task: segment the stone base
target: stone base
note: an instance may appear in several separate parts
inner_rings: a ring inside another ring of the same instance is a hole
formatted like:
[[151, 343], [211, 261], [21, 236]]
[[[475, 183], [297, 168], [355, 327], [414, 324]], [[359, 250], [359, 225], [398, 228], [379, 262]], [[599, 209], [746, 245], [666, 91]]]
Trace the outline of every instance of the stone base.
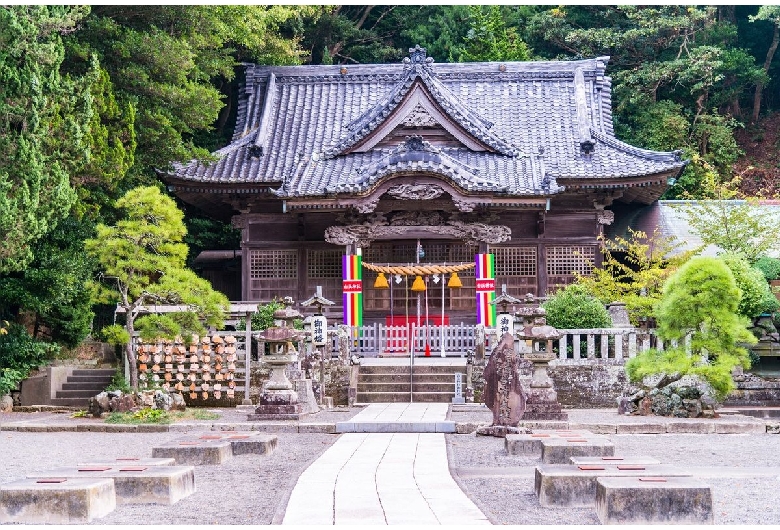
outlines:
[[593, 433], [586, 431], [566, 431], [556, 432], [535, 432], [531, 434], [507, 434], [505, 442], [505, 448], [508, 454], [515, 455], [521, 454], [528, 455], [541, 456], [543, 439], [560, 438], [563, 436], [578, 436], [583, 437], [588, 436], [592, 437]]
[[671, 477], [655, 478], [651, 477], [637, 478], [604, 477], [597, 479], [595, 501], [597, 515], [602, 524], [714, 524], [712, 506], [712, 493], [710, 487], [695, 479], [687, 477]]
[[496, 426], [479, 427], [476, 431], [476, 435], [491, 436], [505, 438], [509, 435], [521, 435], [530, 433], [529, 429], [521, 427], [516, 427], [496, 425]]
[[275, 435], [266, 434], [252, 431], [250, 432], [232, 432], [195, 434], [176, 440], [178, 442], [200, 442], [221, 443], [226, 442], [231, 444], [232, 456], [248, 454], [267, 455], [272, 453], [277, 446], [278, 437]]
[[301, 416], [305, 414], [303, 406], [299, 401], [299, 396], [297, 392], [289, 391], [265, 391], [260, 397], [254, 414], [247, 415], [248, 421], [271, 420], [298, 420]]
[[60, 468], [29, 474], [27, 478], [40, 478], [53, 477], [70, 479], [75, 478], [82, 478], [86, 476], [97, 478], [108, 478], [114, 481], [117, 504], [160, 504], [171, 505], [195, 492], [194, 468], [190, 466], [142, 466], [134, 463], [126, 465], [103, 466], [94, 464], [69, 468]]
[[0, 486], [0, 523], [39, 524], [77, 524], [90, 522], [94, 519], [103, 517], [114, 510], [116, 506], [116, 498], [114, 480], [107, 478], [80, 478], [70, 479], [52, 478], [46, 482], [40, 479], [23, 479]]
[[525, 411], [522, 417], [523, 421], [540, 420], [568, 421], [568, 414], [562, 412], [562, 408], [557, 399], [557, 394], [552, 387], [536, 387], [532, 386], [526, 390], [526, 406]]
[[584, 465], [588, 466], [609, 465], [623, 465], [636, 466], [661, 465], [660, 461], [651, 457], [637, 456], [617, 457], [619, 456], [591, 457], [576, 456], [570, 458], [572, 465]]
[[690, 474], [668, 465], [630, 465], [626, 464], [614, 465], [597, 464], [595, 465], [539, 465], [535, 471], [535, 491], [541, 506], [572, 507], [591, 507], [596, 505], [596, 491], [597, 479], [601, 477], [690, 477]]
[[584, 438], [571, 436], [566, 438], [547, 438], [541, 440], [542, 450], [542, 462], [548, 464], [569, 464], [571, 457], [578, 456], [614, 456], [614, 444], [604, 437], [596, 436]]
[[179, 465], [216, 465], [222, 463], [233, 457], [232, 446], [230, 442], [218, 440], [212, 441], [205, 440], [200, 442], [192, 441], [176, 441], [153, 448], [152, 452], [152, 456], [158, 458], [174, 458]]
[[146, 458], [124, 457], [118, 457], [120, 458], [85, 462], [79, 462], [76, 466], [140, 466], [144, 467], [161, 466], [169, 466], [177, 464], [174, 458]]

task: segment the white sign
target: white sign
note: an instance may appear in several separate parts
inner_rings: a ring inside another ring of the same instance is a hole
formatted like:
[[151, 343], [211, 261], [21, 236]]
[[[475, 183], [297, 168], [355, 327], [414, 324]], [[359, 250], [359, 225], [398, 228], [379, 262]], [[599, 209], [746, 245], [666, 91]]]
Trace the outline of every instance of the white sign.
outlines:
[[314, 316], [311, 321], [312, 345], [315, 346], [322, 346], [326, 345], [327, 339], [327, 319], [323, 316]]
[[501, 313], [497, 315], [497, 322], [496, 329], [498, 333], [499, 339], [505, 334], [508, 333], [514, 337], [514, 318], [512, 314], [506, 313]]
[[455, 375], [455, 398], [462, 398], [462, 375], [460, 372], [456, 372]]

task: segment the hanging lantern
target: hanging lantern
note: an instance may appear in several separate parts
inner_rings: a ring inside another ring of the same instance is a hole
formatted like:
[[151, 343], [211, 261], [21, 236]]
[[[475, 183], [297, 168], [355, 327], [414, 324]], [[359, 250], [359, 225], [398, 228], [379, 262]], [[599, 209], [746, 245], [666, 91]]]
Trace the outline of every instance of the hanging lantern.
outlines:
[[421, 276], [419, 274], [415, 279], [411, 288], [412, 291], [419, 292], [426, 291], [426, 287], [424, 282]]
[[374, 288], [379, 289], [385, 289], [389, 288], [389, 285], [387, 280], [383, 272], [379, 272], [374, 284]]
[[453, 272], [450, 277], [449, 281], [448, 282], [448, 287], [451, 288], [458, 288], [462, 287], [462, 283], [456, 272]]

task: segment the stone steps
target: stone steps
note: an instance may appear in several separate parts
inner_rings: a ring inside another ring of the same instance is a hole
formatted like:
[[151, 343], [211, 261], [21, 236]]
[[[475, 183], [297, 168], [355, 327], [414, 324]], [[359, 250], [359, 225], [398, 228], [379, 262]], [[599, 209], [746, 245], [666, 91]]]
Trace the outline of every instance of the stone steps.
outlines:
[[55, 406], [61, 406], [85, 408], [89, 406], [89, 399], [93, 397], [110, 385], [116, 372], [116, 369], [74, 369], [60, 389], [56, 390], [55, 397], [51, 399], [51, 404]]
[[404, 402], [449, 403], [455, 395], [455, 373], [463, 374], [463, 383], [465, 388], [465, 377], [466, 367], [461, 365], [438, 365], [424, 364], [426, 360], [421, 360], [411, 368], [406, 360], [399, 360], [398, 364], [390, 365], [360, 365], [356, 389], [356, 403], [397, 403]]

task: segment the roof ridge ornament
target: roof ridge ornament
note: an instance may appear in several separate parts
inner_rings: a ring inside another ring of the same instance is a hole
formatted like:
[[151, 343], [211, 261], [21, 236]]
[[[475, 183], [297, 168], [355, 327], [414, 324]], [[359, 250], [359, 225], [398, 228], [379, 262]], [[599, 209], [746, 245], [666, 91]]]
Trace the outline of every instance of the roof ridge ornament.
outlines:
[[434, 61], [432, 57], [428, 57], [426, 48], [420, 47], [418, 43], [414, 48], [409, 48], [409, 57], [403, 58], [404, 70], [413, 69], [418, 72], [422, 69], [432, 70], [432, 65]]

